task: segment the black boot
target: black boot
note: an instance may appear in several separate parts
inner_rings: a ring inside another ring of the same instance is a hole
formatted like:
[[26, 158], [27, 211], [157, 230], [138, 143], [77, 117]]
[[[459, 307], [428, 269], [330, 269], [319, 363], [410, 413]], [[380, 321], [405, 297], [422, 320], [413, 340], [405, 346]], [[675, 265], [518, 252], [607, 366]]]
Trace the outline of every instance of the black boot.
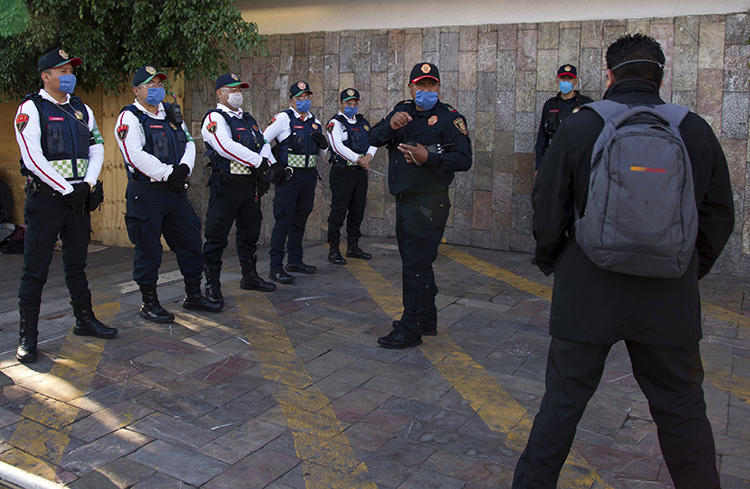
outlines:
[[119, 331], [115, 328], [109, 327], [100, 322], [94, 315], [91, 304], [91, 296], [79, 299], [71, 300], [76, 321], [73, 331], [74, 334], [81, 336], [93, 336], [98, 338], [109, 339], [114, 338]]
[[242, 278], [240, 282], [240, 288], [247, 290], [256, 290], [264, 292], [271, 292], [276, 289], [276, 285], [270, 282], [265, 281], [258, 275], [256, 267], [256, 260], [254, 256], [251, 260], [241, 263], [242, 271]]
[[205, 271], [206, 282], [205, 289], [205, 296], [210, 302], [218, 304], [223, 308], [224, 300], [221, 291], [220, 277], [221, 271], [221, 266], [206, 266]]
[[199, 274], [197, 277], [185, 278], [185, 291], [186, 293], [182, 305], [184, 309], [195, 310], [200, 310], [208, 312], [217, 312], [221, 310], [223, 305], [215, 303], [210, 301], [201, 294], [200, 287], [201, 278]]
[[37, 361], [37, 341], [39, 308], [21, 307], [19, 311], [20, 315], [19, 342], [16, 354], [17, 359], [22, 363], [32, 363]]
[[156, 286], [139, 285], [142, 296], [142, 304], [139, 311], [140, 316], [148, 320], [159, 323], [170, 323], [174, 321], [175, 317], [161, 306], [158, 300]]
[[347, 263], [340, 252], [338, 243], [330, 243], [329, 247], [328, 261], [334, 264], [339, 265], [343, 265]]
[[346, 256], [350, 258], [355, 258], [367, 260], [371, 259], [372, 255], [369, 253], [363, 251], [358, 245], [358, 241], [351, 241], [348, 245]]

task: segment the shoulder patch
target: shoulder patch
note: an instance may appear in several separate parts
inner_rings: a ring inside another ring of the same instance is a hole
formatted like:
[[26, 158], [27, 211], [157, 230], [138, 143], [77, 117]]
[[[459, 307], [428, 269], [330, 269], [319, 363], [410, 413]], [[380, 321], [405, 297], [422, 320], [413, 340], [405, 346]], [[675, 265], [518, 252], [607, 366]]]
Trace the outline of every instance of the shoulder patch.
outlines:
[[459, 111], [452, 106], [448, 104], [444, 104], [444, 107], [448, 110], [453, 113], [457, 113]]
[[276, 121], [277, 117], [275, 114], [270, 121], [268, 125], [270, 125], [274, 123]]
[[435, 115], [433, 115], [429, 117], [428, 121], [428, 125], [430, 125], [431, 126], [436, 124], [438, 120], [438, 117]]
[[468, 132], [466, 124], [463, 118], [459, 117], [459, 118], [454, 119], [453, 123], [462, 134], [467, 135], [468, 135]]
[[326, 129], [328, 132], [332, 132], [334, 125], [334, 124], [333, 120], [331, 120], [326, 127]]
[[23, 131], [27, 124], [29, 120], [29, 116], [27, 114], [23, 113], [19, 113], [17, 117], [16, 118], [15, 123], [16, 127], [19, 132], [19, 133]]
[[215, 134], [217, 129], [217, 123], [214, 121], [210, 121], [206, 128], [209, 133], [211, 134]]
[[129, 128], [129, 126], [125, 124], [122, 124], [117, 127], [116, 131], [118, 138], [122, 141], [124, 141], [127, 135]]
[[365, 131], [369, 131], [370, 129], [369, 125], [367, 124], [366, 124], [363, 126]]

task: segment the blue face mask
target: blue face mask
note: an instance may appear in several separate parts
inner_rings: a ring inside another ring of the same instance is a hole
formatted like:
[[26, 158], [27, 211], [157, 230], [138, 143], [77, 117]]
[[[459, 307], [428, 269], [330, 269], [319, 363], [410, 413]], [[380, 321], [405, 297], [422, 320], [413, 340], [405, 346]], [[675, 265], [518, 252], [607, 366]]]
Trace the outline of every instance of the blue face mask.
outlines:
[[561, 80], [560, 82], [559, 80], [559, 87], [560, 91], [564, 94], [566, 94], [570, 93], [573, 89], [573, 83], [570, 81], [565, 80]]
[[166, 93], [164, 87], [149, 87], [147, 92], [146, 103], [155, 106], [159, 104], [164, 98]]
[[74, 74], [59, 75], [59, 90], [66, 93], [73, 94], [76, 84], [76, 78]]
[[438, 93], [431, 91], [416, 91], [415, 100], [416, 104], [420, 107], [425, 110], [429, 110], [435, 106], [438, 100]]
[[311, 106], [311, 100], [296, 100], [295, 103], [297, 111], [301, 114], [306, 114], [309, 110]]
[[344, 109], [344, 113], [348, 118], [352, 118], [357, 114], [358, 110], [358, 106], [353, 107], [349, 106], [345, 106]]

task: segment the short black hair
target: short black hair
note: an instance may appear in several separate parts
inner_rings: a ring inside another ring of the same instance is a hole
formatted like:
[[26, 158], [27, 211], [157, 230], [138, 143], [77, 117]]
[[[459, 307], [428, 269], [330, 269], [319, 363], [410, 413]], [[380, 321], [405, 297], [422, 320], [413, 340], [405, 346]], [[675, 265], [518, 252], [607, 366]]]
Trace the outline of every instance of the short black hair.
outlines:
[[[656, 40], [646, 35], [638, 33], [633, 35], [629, 34], [621, 37], [609, 46], [606, 53], [607, 68], [611, 70], [616, 80], [620, 80], [628, 78], [644, 78], [660, 86], [664, 73], [665, 57], [660, 45]], [[633, 60], [649, 60], [640, 62], [634, 62], [621, 65], [622, 63]]]

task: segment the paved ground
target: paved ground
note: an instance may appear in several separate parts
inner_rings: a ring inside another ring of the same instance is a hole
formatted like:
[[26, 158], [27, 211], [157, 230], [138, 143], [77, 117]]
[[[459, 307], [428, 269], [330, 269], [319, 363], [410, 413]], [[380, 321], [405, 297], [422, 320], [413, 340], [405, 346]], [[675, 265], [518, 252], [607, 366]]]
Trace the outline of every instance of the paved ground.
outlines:
[[[400, 313], [400, 262], [394, 241], [364, 239], [364, 247], [375, 253], [373, 260], [336, 267], [325, 262], [326, 248], [317, 244], [306, 247], [306, 262], [318, 265], [320, 271], [268, 295], [238, 289], [239, 268], [234, 257], [225, 264], [226, 309], [218, 314], [191, 314], [179, 307], [182, 290], [173, 255], [165, 253], [159, 292], [163, 304], [178, 316], [173, 326], [155, 325], [136, 316], [140, 299], [130, 278], [132, 250], [109, 248], [89, 254], [89, 277], [99, 318], [120, 328], [119, 338], [109, 341], [76, 337], [70, 332], [73, 320], [57, 255], [46, 289], [40, 324], [43, 358], [31, 367], [17, 364], [13, 353], [17, 339], [16, 293], [22, 257], [0, 255], [3, 289], [0, 294], [0, 460], [78, 489], [264, 488], [275, 489], [466, 489], [507, 488], [543, 390], [550, 281], [532, 266], [527, 255], [443, 246], [437, 264], [440, 334], [415, 350], [391, 351], [376, 348], [375, 338], [389, 331], [391, 318]], [[614, 347], [601, 386], [583, 418], [561, 488], [664, 489], [672, 487], [644, 398], [634, 382], [623, 346]], [[750, 488], [750, 307], [744, 300], [750, 284], [737, 278], [713, 276], [703, 281], [705, 338], [701, 345], [707, 372], [705, 387], [724, 489]]]

